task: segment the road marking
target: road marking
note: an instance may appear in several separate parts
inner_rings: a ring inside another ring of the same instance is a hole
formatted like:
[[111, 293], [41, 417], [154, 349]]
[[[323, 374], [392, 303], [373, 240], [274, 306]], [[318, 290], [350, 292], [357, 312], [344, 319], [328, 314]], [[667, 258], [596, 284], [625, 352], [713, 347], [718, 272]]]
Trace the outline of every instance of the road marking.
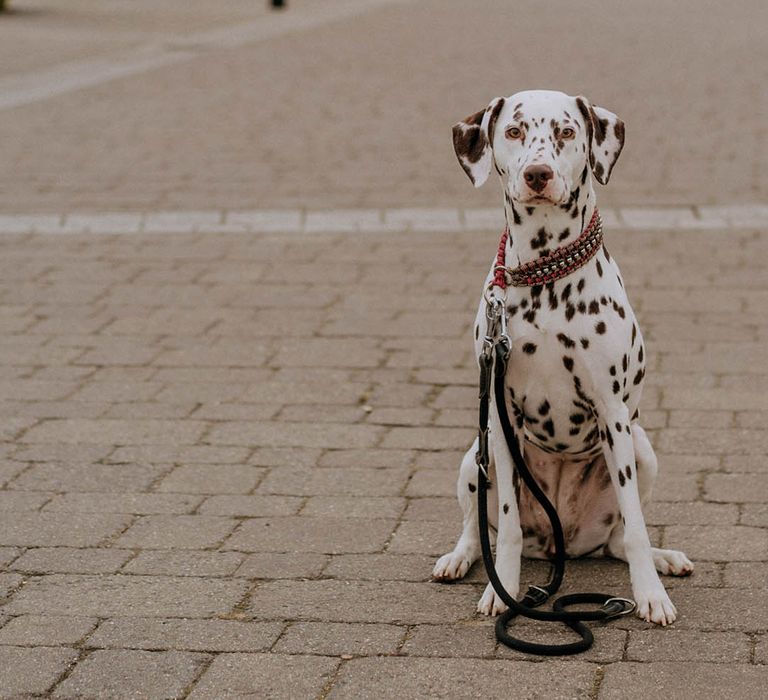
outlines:
[[[307, 210], [301, 209], [217, 210], [191, 210], [136, 212], [79, 212], [0, 215], [0, 234], [47, 234], [216, 233], [220, 234], [265, 233], [396, 233], [414, 231], [450, 232], [500, 230], [504, 223], [500, 208], [408, 208]], [[604, 224], [608, 228], [642, 231], [667, 230], [701, 230], [768, 229], [768, 204], [673, 207], [631, 207], [615, 209], [600, 209]]]
[[408, 0], [327, 0], [287, 12], [271, 12], [253, 21], [230, 25], [196, 33], [172, 35], [155, 42], [95, 59], [67, 62], [48, 69], [0, 78], [0, 110], [9, 109], [49, 99], [64, 94], [102, 84], [116, 79], [191, 60], [212, 50], [228, 49], [255, 44], [287, 34], [314, 28], [359, 15], [382, 6], [401, 3]]

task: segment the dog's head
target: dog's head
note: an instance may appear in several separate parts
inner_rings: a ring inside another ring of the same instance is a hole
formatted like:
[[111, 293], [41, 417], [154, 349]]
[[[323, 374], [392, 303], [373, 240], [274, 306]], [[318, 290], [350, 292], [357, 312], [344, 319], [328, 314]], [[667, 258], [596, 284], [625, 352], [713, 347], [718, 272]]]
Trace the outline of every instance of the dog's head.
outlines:
[[506, 98], [496, 98], [484, 109], [453, 126], [453, 143], [459, 162], [477, 188], [485, 182], [493, 164], [499, 174], [504, 188], [513, 201], [526, 205], [561, 204], [568, 202], [574, 189], [584, 183], [587, 167], [601, 184], [606, 184], [624, 143], [624, 124], [615, 114], [591, 104], [586, 98], [569, 96], [561, 92], [537, 90], [521, 92]]

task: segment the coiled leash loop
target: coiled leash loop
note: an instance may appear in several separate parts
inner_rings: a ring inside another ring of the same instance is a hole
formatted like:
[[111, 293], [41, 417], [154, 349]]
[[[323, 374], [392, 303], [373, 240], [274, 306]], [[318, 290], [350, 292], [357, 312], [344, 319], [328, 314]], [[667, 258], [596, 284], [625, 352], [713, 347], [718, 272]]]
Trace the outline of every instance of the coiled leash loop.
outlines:
[[[496, 593], [509, 609], [497, 618], [495, 629], [497, 639], [508, 647], [527, 653], [556, 656], [575, 654], [589, 649], [595, 641], [592, 632], [583, 621], [607, 621], [634, 611], [635, 603], [631, 600], [598, 593], [588, 593], [565, 595], [555, 600], [551, 612], [536, 609], [557, 592], [563, 580], [566, 556], [563, 529], [555, 508], [544, 493], [527, 467], [520, 448], [522, 436], [518, 439], [506, 408], [504, 382], [511, 346], [506, 327], [506, 312], [504, 301], [486, 293], [487, 332], [479, 359], [480, 373], [479, 439], [476, 460], [478, 467], [478, 515], [482, 555], [488, 577]], [[492, 554], [488, 528], [487, 495], [489, 484], [488, 471], [490, 459], [488, 440], [488, 426], [489, 408], [492, 386], [500, 422], [515, 468], [525, 484], [546, 512], [551, 524], [555, 546], [555, 554], [549, 580], [544, 586], [530, 586], [522, 601], [518, 602], [506, 590], [498, 577]], [[580, 636], [580, 641], [557, 645], [533, 643], [513, 637], [506, 631], [510, 622], [516, 615], [543, 621], [562, 622]], [[581, 604], [595, 604], [602, 607], [589, 611], [568, 612], [564, 608]]]

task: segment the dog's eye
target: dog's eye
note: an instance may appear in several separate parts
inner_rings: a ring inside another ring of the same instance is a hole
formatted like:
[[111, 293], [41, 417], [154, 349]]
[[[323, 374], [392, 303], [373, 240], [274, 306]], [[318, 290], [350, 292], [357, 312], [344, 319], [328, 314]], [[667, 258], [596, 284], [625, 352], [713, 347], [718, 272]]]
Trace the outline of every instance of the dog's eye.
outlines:
[[512, 139], [521, 139], [523, 131], [518, 127], [512, 126], [506, 129], [505, 134], [507, 138]]
[[561, 138], [566, 139], [571, 139], [575, 137], [575, 130], [570, 127], [566, 127], [560, 132]]

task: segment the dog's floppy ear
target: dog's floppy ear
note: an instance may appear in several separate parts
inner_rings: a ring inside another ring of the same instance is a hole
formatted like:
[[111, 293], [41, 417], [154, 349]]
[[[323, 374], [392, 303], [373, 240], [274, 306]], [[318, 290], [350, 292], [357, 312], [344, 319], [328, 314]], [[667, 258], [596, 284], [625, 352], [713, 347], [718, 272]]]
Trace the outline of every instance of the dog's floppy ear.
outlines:
[[613, 113], [600, 107], [591, 105], [585, 97], [579, 97], [575, 100], [587, 127], [590, 152], [589, 159], [593, 174], [600, 183], [604, 185], [609, 181], [611, 172], [623, 148], [625, 131], [623, 122]]
[[504, 104], [504, 98], [500, 97], [494, 99], [486, 108], [471, 115], [453, 126], [453, 140], [454, 148], [460, 164], [469, 177], [475, 187], [479, 187], [487, 180], [493, 160], [492, 147], [494, 129], [497, 118]]

